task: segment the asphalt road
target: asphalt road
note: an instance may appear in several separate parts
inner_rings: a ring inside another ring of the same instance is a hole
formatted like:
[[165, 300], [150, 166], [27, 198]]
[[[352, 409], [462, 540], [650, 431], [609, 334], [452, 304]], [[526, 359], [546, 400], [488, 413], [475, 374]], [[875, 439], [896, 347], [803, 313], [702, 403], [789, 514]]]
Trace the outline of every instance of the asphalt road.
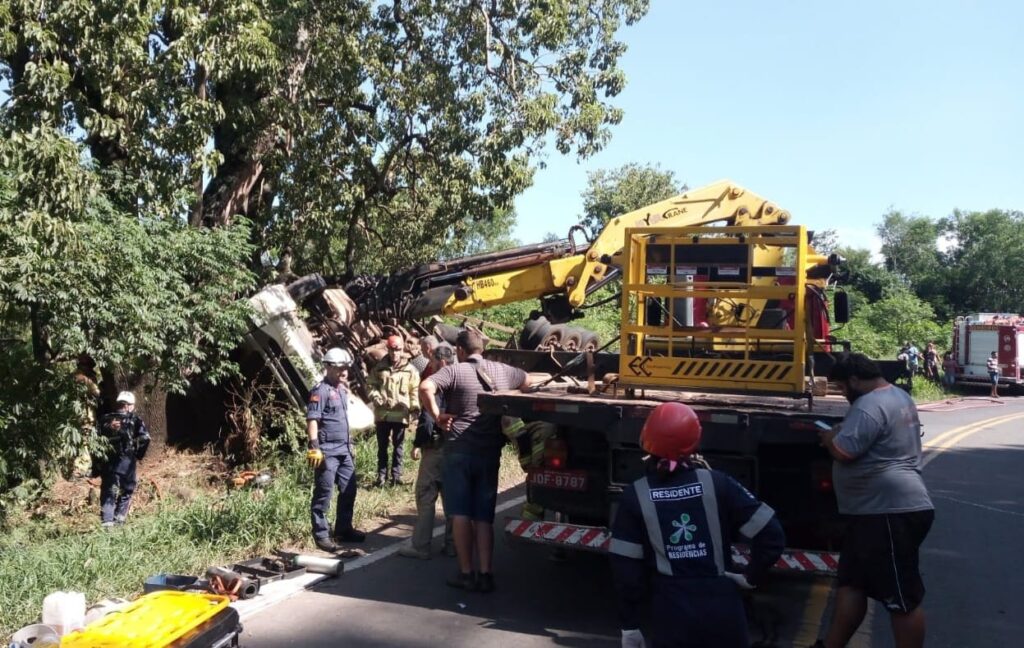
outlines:
[[[498, 539], [496, 555], [497, 590], [489, 596], [462, 592], [444, 586], [444, 578], [455, 570], [454, 559], [438, 556], [424, 562], [392, 556], [327, 581], [246, 619], [242, 645], [251, 648], [286, 646], [416, 647], [437, 646], [618, 646], [618, 633], [609, 570], [600, 555], [574, 554], [566, 561], [553, 561], [547, 549]], [[922, 552], [922, 567], [928, 592], [925, 605], [929, 620], [928, 646], [981, 648], [1020, 645], [1024, 632], [1024, 581], [1019, 574], [1019, 549], [1024, 530], [1024, 399], [1005, 399], [1000, 405], [981, 400], [966, 402], [971, 408], [924, 412], [926, 456], [925, 476], [936, 506], [936, 522]], [[749, 612], [752, 637], [764, 646], [807, 646], [819, 636], [831, 610], [832, 580], [794, 575], [780, 576], [750, 599]], [[892, 646], [885, 611], [875, 608], [851, 646]]]

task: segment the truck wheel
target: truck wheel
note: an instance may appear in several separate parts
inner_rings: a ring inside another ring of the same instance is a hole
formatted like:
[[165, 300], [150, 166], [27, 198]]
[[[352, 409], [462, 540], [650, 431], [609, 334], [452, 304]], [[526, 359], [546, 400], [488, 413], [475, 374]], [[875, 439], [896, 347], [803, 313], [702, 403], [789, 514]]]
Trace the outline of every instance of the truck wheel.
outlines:
[[540, 346], [546, 336], [549, 332], [552, 326], [547, 318], [537, 312], [537, 316], [526, 321], [520, 334], [519, 343], [520, 348], [524, 350], [533, 350]]

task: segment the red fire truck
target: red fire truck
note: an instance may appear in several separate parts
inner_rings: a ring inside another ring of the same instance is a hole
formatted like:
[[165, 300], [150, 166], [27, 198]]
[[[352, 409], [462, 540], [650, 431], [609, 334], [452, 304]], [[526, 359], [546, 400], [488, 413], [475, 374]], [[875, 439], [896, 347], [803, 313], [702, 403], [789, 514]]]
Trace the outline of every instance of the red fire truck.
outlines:
[[1010, 313], [976, 313], [956, 318], [953, 333], [953, 352], [957, 367], [955, 375], [957, 383], [989, 383], [989, 377], [986, 363], [992, 352], [996, 351], [1000, 370], [999, 384], [1018, 392], [1024, 392], [1024, 380], [1021, 375], [1024, 364], [1024, 316]]

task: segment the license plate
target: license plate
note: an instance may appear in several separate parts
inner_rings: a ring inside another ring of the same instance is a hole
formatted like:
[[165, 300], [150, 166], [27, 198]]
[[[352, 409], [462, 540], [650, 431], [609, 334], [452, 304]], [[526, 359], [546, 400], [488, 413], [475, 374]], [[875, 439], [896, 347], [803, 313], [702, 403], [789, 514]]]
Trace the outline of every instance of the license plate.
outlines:
[[573, 471], [548, 470], [546, 469], [533, 471], [529, 473], [529, 483], [533, 485], [542, 487], [576, 491], [586, 491], [588, 479], [586, 472], [581, 470]]

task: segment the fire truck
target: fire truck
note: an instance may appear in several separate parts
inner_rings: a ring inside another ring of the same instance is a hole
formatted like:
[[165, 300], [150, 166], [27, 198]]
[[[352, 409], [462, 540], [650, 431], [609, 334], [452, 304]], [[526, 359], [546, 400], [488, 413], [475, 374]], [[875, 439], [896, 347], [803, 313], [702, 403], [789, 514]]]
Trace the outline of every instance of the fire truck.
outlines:
[[990, 380], [986, 363], [994, 350], [997, 354], [999, 369], [999, 386], [1005, 386], [1018, 393], [1024, 392], [1024, 379], [1021, 374], [1024, 363], [1024, 315], [1008, 313], [974, 313], [956, 318], [953, 328], [953, 357], [957, 364], [955, 378], [958, 383], [973, 384], [988, 384]]

